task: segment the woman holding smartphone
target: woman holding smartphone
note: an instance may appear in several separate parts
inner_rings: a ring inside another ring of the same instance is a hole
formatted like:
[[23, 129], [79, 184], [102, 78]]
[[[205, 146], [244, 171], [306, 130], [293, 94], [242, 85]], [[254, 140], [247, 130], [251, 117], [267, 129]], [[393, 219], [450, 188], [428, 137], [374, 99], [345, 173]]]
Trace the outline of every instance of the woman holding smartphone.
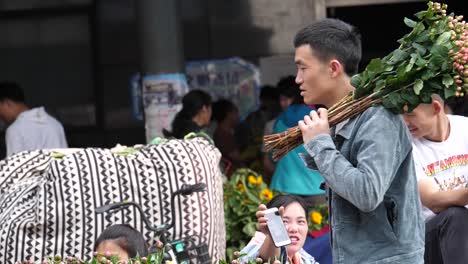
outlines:
[[[294, 195], [277, 195], [266, 205], [261, 204], [256, 214], [259, 225], [259, 230], [248, 244], [240, 253], [245, 255], [238, 260], [242, 263], [260, 258], [265, 262], [269, 261], [280, 260], [280, 249], [276, 247], [272, 237], [268, 226], [276, 228], [273, 224], [268, 225], [269, 217], [271, 222], [273, 217], [271, 214], [265, 215], [268, 208], [279, 208], [279, 212], [281, 216], [289, 238], [290, 244], [286, 246], [287, 259], [287, 263], [294, 264], [318, 264], [311, 255], [310, 255], [302, 248], [305, 242], [308, 230], [307, 215], [306, 207], [302, 198]], [[282, 244], [282, 241], [275, 242]]]

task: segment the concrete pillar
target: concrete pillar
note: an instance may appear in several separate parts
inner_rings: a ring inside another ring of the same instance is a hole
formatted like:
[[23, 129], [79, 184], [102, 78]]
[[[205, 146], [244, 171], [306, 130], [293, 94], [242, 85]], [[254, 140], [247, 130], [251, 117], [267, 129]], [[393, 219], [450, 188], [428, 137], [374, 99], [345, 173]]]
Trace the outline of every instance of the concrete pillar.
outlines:
[[179, 0], [136, 0], [136, 8], [137, 20], [141, 57], [141, 68], [143, 76], [164, 73], [179, 73], [183, 72], [184, 61], [183, 46], [179, 5]]

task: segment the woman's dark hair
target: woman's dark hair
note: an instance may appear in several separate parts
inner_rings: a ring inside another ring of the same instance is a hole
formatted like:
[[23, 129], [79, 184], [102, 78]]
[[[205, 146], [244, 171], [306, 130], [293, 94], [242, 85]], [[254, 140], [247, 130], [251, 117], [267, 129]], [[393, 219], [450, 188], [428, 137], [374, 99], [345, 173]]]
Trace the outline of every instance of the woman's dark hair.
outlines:
[[281, 78], [279, 82], [277, 84], [278, 92], [280, 96], [284, 96], [290, 98], [294, 99], [293, 100], [291, 104], [294, 105], [300, 104], [304, 104], [303, 98], [300, 94], [300, 90], [299, 86], [295, 81], [295, 77], [293, 76], [287, 76], [282, 78]]
[[228, 113], [235, 111], [239, 111], [236, 105], [232, 102], [226, 99], [221, 99], [215, 102], [214, 102], [212, 107], [213, 109], [213, 114], [212, 119], [218, 122], [218, 123], [221, 122], [227, 117]]
[[142, 256], [148, 256], [148, 247], [146, 243], [142, 234], [131, 226], [126, 224], [116, 224], [109, 227], [102, 232], [98, 238], [95, 243], [94, 251], [96, 251], [98, 247], [102, 242], [107, 241], [111, 241], [118, 245], [121, 248], [126, 251], [129, 257], [132, 258], [136, 257], [137, 255]]
[[181, 115], [186, 115], [187, 119], [191, 119], [193, 117], [205, 106], [211, 106], [212, 102], [212, 98], [211, 97], [207, 92], [200, 90], [193, 90], [189, 92], [182, 98], [182, 103], [183, 107], [181, 111], [180, 110]]
[[303, 198], [300, 197], [295, 195], [287, 194], [279, 194], [281, 195], [276, 195], [273, 199], [268, 202], [267, 207], [268, 208], [276, 207], [278, 208], [282, 206], [285, 207], [295, 202], [299, 203], [304, 210], [304, 211], [307, 216], [308, 209]]
[[[212, 102], [211, 96], [207, 92], [200, 90], [192, 90], [185, 95], [182, 99], [182, 103], [183, 107], [176, 115], [172, 123], [172, 135], [177, 138], [183, 138], [187, 134], [191, 132], [198, 132], [199, 128], [194, 128], [192, 122], [192, 118], [198, 114], [204, 106], [211, 106]], [[197, 131], [192, 131], [195, 129]]]
[[313, 23], [300, 30], [296, 35], [294, 41], [294, 47], [297, 48], [303, 45], [310, 45], [316, 57], [322, 62], [327, 62], [334, 57], [343, 64], [347, 75], [351, 76], [357, 73], [358, 69], [358, 65], [362, 56], [360, 35], [357, 29], [351, 25], [338, 19], [327, 18]]

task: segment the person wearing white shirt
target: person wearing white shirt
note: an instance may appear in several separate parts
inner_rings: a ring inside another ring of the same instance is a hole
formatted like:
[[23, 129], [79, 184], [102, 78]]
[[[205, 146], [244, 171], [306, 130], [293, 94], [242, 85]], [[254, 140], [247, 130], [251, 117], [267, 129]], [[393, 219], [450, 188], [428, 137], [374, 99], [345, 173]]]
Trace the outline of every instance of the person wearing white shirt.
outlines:
[[413, 138], [413, 155], [421, 200], [424, 207], [423, 212], [426, 224], [425, 247], [425, 263], [448, 263], [452, 264], [465, 263], [468, 259], [468, 211], [467, 207], [468, 201], [468, 190], [467, 186], [468, 172], [468, 118], [463, 116], [447, 115], [444, 110], [444, 101], [437, 95], [433, 95], [432, 103], [420, 105], [412, 111], [402, 114]]
[[22, 151], [42, 149], [63, 148], [68, 148], [63, 126], [53, 117], [46, 112], [43, 107], [29, 108], [25, 102], [25, 97], [23, 91], [17, 84], [3, 81], [0, 85], [0, 119], [8, 126], [6, 132], [5, 138], [7, 150], [7, 157]]

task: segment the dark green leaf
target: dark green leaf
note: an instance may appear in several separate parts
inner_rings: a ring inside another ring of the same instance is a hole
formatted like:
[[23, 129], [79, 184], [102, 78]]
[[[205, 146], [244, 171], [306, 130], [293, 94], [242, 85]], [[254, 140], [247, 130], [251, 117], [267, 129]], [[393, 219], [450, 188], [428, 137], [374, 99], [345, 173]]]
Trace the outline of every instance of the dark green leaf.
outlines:
[[447, 48], [447, 49], [450, 48], [451, 44], [450, 43], [451, 32], [450, 31], [446, 31], [440, 35], [439, 36], [436, 41], [435, 45], [443, 46]]
[[417, 95], [419, 95], [421, 90], [423, 89], [424, 85], [423, 81], [421, 79], [417, 79], [415, 82], [415, 83], [413, 87], [414, 93]]
[[417, 22], [414, 21], [410, 19], [405, 17], [404, 20], [404, 22], [408, 27], [413, 28], [416, 26]]
[[393, 104], [391, 105], [397, 106], [402, 103], [402, 101], [401, 96], [397, 93], [395, 92], [391, 92], [393, 93], [390, 93], [388, 97], [390, 101]]
[[427, 80], [433, 77], [434, 73], [434, 72], [428, 69], [429, 70], [425, 70], [421, 76], [422, 81], [423, 80]]
[[448, 88], [446, 89], [444, 89], [444, 99], [448, 99], [454, 96], [455, 96], [455, 89], [451, 88], [453, 89]]
[[445, 21], [441, 20], [438, 24], [436, 28], [435, 29], [435, 34], [439, 34], [447, 30], [447, 25]]
[[426, 15], [428, 11], [421, 11], [415, 14], [415, 15], [418, 19], [422, 20]]
[[398, 50], [394, 50], [392, 56], [387, 63], [390, 65], [393, 65], [404, 60], [405, 59], [409, 56], [408, 52], [397, 49]]
[[412, 64], [410, 61], [410, 64], [409, 62], [407, 66], [406, 64], [405, 72], [407, 72], [411, 71], [414, 65], [414, 61]]
[[430, 92], [425, 92], [420, 95], [421, 103], [423, 103], [428, 104], [432, 102], [432, 93]]
[[398, 82], [403, 82], [407, 79], [408, 75], [407, 76], [408, 72], [406, 71], [407, 63], [402, 63], [397, 70], [396, 77]]
[[443, 63], [444, 63], [446, 59], [442, 56], [437, 55], [433, 55], [429, 61], [428, 68], [435, 70], [439, 69]]
[[419, 34], [425, 30], [425, 28], [424, 24], [420, 23], [418, 23], [414, 28], [412, 32], [412, 34]]
[[383, 98], [382, 103], [384, 106], [386, 108], [395, 113], [401, 113], [403, 109], [404, 101], [401, 97], [397, 92], [392, 92], [387, 96]]
[[422, 32], [415, 37], [414, 41], [418, 43], [422, 43], [428, 40], [429, 38], [429, 33], [428, 31], [424, 31]]
[[441, 65], [441, 69], [442, 71], [446, 71], [449, 67], [449, 65], [447, 61], [444, 61]]
[[[379, 74], [384, 70], [385, 66], [381, 59], [372, 59], [371, 61], [366, 68], [365, 72], [363, 72], [363, 78], [365, 78], [368, 80], [373, 80], [375, 76]], [[361, 81], [364, 82], [365, 82], [365, 80]]]
[[386, 81], [384, 80], [378, 80], [376, 83], [374, 90], [374, 92], [381, 90], [381, 89], [386, 87]]
[[426, 82], [427, 86], [433, 90], [439, 90], [443, 89], [442, 85], [440, 84], [440, 80], [431, 79], [433, 80], [431, 80]]
[[388, 97], [384, 97], [386, 98], [383, 98], [382, 102], [383, 106], [387, 109], [391, 109], [395, 107], [395, 106], [392, 102]]
[[434, 56], [439, 56], [445, 58], [448, 56], [449, 49], [446, 47], [442, 45], [435, 45], [431, 48], [430, 53]]
[[385, 68], [385, 64], [381, 62], [383, 61], [382, 60], [378, 58], [374, 59], [372, 59], [366, 68], [367, 71], [369, 71], [373, 72], [378, 73], [382, 72]]
[[418, 57], [415, 63], [417, 66], [424, 66], [429, 62], [421, 57]]
[[369, 91], [373, 90], [372, 89], [372, 87], [371, 89], [369, 85], [368, 87], [361, 87], [357, 89], [355, 89], [354, 94], [354, 98], [360, 98], [364, 96], [369, 94]]
[[406, 90], [401, 93], [401, 95], [402, 99], [408, 103], [408, 105], [414, 104], [418, 104], [419, 100], [418, 96], [416, 95], [412, 92]]
[[361, 74], [358, 74], [354, 75], [351, 79], [351, 85], [356, 88], [362, 87], [361, 86], [362, 79]]
[[451, 86], [454, 82], [453, 76], [452, 78], [449, 74], [444, 74], [443, 77], [442, 81], [443, 85], [447, 88]]
[[416, 43], [413, 43], [412, 46], [417, 49], [417, 50], [422, 57], [426, 52], [427, 51], [425, 47], [420, 44]]
[[410, 62], [408, 64], [405, 69], [405, 72], [410, 72], [413, 67], [415, 62], [418, 57], [418, 54], [416, 53], [412, 53], [411, 56]]

